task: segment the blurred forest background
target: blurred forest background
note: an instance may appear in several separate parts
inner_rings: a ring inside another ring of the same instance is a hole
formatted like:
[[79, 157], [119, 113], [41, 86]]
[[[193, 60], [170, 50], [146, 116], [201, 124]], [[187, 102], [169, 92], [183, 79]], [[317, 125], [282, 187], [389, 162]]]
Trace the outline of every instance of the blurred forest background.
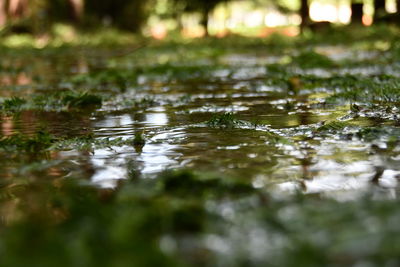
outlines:
[[400, 24], [400, 0], [262, 0], [0, 0], [0, 30], [1, 36], [26, 33], [39, 37], [49, 38], [63, 25], [64, 31], [68, 31], [71, 38], [77, 30], [82, 31], [91, 31], [106, 27], [122, 30], [161, 39], [169, 35], [177, 33], [186, 37], [198, 37], [210, 35], [221, 37], [230, 34], [244, 34], [263, 37], [277, 31], [286, 35], [292, 36], [308, 30], [312, 31], [331, 28], [340, 25], [356, 24], [367, 26], [381, 22], [385, 23]]

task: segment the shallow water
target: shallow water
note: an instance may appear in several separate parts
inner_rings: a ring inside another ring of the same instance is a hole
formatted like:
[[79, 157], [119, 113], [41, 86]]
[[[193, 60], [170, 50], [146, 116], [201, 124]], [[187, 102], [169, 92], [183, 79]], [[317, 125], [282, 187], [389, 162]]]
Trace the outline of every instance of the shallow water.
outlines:
[[[390, 156], [372, 150], [373, 143], [384, 150], [385, 140], [366, 141], [350, 135], [366, 126], [381, 126], [389, 120], [378, 122], [370, 118], [357, 118], [353, 128], [344, 130], [348, 137], [337, 134], [318, 135], [314, 132], [323, 122], [339, 119], [349, 114], [349, 103], [330, 105], [322, 104], [325, 88], [318, 90], [302, 90], [300, 94], [290, 92], [285, 84], [272, 84], [267, 81], [271, 76], [265, 68], [265, 64], [273, 64], [282, 60], [280, 55], [258, 57], [247, 54], [227, 55], [217, 62], [223, 67], [212, 69], [201, 75], [196, 73], [154, 74], [149, 75], [145, 72], [138, 76], [136, 84], [129, 84], [123, 92], [117, 93], [113, 84], [96, 85], [92, 90], [106, 94], [106, 100], [101, 108], [90, 112], [68, 111], [23, 111], [17, 115], [4, 115], [0, 118], [3, 137], [18, 133], [30, 135], [43, 127], [56, 136], [75, 137], [91, 133], [97, 139], [131, 138], [142, 131], [147, 141], [144, 146], [124, 145], [84, 151], [70, 150], [49, 152], [44, 155], [27, 155], [16, 153], [1, 152], [0, 174], [6, 184], [12, 184], [13, 179], [55, 179], [74, 176], [103, 187], [116, 187], [119, 181], [127, 178], [132, 169], [143, 177], [151, 178], [165, 169], [178, 168], [189, 168], [203, 172], [213, 172], [250, 181], [255, 188], [268, 187], [283, 191], [302, 190], [309, 193], [323, 193], [331, 195], [357, 195], [368, 187], [378, 167], [384, 166], [385, 170], [379, 182], [392, 195], [391, 188], [396, 188], [400, 170], [397, 166], [398, 159], [397, 150], [393, 150]], [[4, 59], [1, 74], [1, 97], [21, 96], [76, 86], [67, 79], [79, 73], [88, 73], [118, 66], [118, 70], [129, 72], [141, 54], [120, 58], [95, 56], [91, 53], [79, 53], [73, 57], [68, 50], [65, 57], [61, 55], [40, 55], [25, 59], [20, 57]], [[293, 71], [293, 75], [313, 74], [324, 77], [347, 74], [371, 75], [391, 70], [395, 73], [395, 67], [377, 65], [362, 67], [356, 66], [337, 70], [315, 69]], [[215, 114], [231, 112], [240, 120], [251, 122], [252, 126], [229, 128], [211, 127], [205, 123]], [[323, 51], [335, 60], [345, 58], [351, 53], [340, 48]], [[152, 99], [152, 104], [132, 107], [131, 100]], [[286, 138], [288, 142], [271, 141], [270, 132]], [[372, 59], [376, 54], [359, 53], [359, 58]], [[3, 67], [14, 65], [9, 62], [17, 62], [14, 69]], [[199, 60], [198, 64], [203, 65], [204, 61]], [[196, 66], [197, 62], [189, 62]]]

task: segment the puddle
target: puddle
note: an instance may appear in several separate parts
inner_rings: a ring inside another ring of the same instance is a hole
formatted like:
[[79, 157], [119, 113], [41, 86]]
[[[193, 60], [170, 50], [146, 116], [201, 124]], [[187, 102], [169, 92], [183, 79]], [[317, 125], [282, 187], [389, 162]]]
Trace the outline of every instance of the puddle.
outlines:
[[[151, 178], [165, 169], [178, 168], [191, 168], [199, 171], [220, 173], [253, 182], [256, 187], [273, 187], [283, 191], [302, 190], [310, 193], [355, 192], [367, 187], [378, 166], [387, 164], [377, 162], [371, 154], [371, 142], [351, 138], [347, 140], [338, 134], [328, 134], [322, 137], [314, 134], [315, 130], [327, 121], [337, 120], [349, 113], [348, 104], [322, 105], [319, 93], [330, 90], [318, 87], [305, 90], [299, 95], [289, 91], [287, 83], [272, 85], [267, 80], [266, 64], [274, 64], [282, 60], [279, 56], [255, 57], [240, 54], [227, 56], [220, 60], [225, 67], [208, 70], [204, 74], [194, 72], [187, 76], [165, 77], [162, 72], [155, 75], [142, 73], [137, 78], [136, 83], [117, 95], [114, 89], [105, 84], [95, 90], [108, 93], [102, 107], [89, 113], [24, 111], [16, 115], [4, 115], [0, 118], [2, 135], [7, 136], [17, 133], [31, 135], [43, 127], [56, 136], [78, 137], [89, 133], [99, 140], [103, 138], [129, 140], [139, 133], [143, 133], [147, 143], [141, 147], [129, 144], [91, 149], [87, 152], [66, 150], [47, 154], [32, 171], [25, 167], [38, 161], [37, 157], [2, 154], [3, 160], [0, 169], [3, 178], [11, 180], [15, 177], [39, 172], [38, 177], [59, 178], [75, 175], [102, 187], [116, 187], [120, 179], [127, 179], [130, 165], [144, 177]], [[31, 67], [20, 57], [17, 62], [18, 69], [3, 68], [11, 65], [6, 60], [0, 75], [1, 97], [18, 96], [48, 88], [56, 84], [60, 87], [73, 85], [64, 82], [77, 73], [83, 74], [117, 65], [118, 60], [99, 59], [79, 55], [75, 57], [39, 57]], [[342, 68], [338, 71], [325, 69], [294, 70], [294, 74], [328, 77], [349, 74], [365, 76], [388, 72], [391, 67], [369, 66]], [[237, 119], [249, 122], [251, 127], [228, 128], [210, 127], [205, 123], [215, 115], [228, 112], [233, 113]], [[394, 151], [390, 165], [384, 171], [381, 182], [386, 189], [396, 187], [399, 171], [396, 166], [398, 156]], [[318, 49], [336, 61], [342, 60], [352, 53], [340, 47]], [[127, 73], [132, 69], [132, 61], [121, 59], [122, 70]], [[355, 58], [361, 60], [373, 58], [377, 55], [359, 52]], [[269, 132], [288, 139], [288, 143], [272, 140]], [[195, 67], [197, 62], [190, 62]]]

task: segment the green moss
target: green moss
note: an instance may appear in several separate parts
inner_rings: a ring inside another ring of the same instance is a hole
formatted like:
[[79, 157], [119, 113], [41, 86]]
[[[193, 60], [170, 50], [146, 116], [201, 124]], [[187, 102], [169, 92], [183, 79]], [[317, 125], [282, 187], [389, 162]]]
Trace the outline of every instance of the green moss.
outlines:
[[233, 128], [243, 126], [247, 124], [243, 121], [236, 119], [236, 118], [233, 113], [221, 113], [223, 114], [219, 114], [213, 115], [213, 116], [208, 122], [207, 120], [207, 125], [211, 127], [229, 128]]
[[65, 80], [66, 83], [71, 83], [77, 86], [84, 88], [96, 88], [101, 87], [112, 88], [117, 87], [118, 91], [122, 92], [126, 91], [129, 86], [136, 85], [138, 72], [135, 70], [129, 70], [113, 68], [110, 68], [105, 70], [84, 74], [80, 74], [72, 77]]
[[316, 129], [319, 132], [326, 131], [330, 131], [339, 132], [343, 130], [343, 129], [349, 125], [348, 123], [340, 121], [332, 121], [330, 122], [324, 123], [324, 124]]
[[330, 84], [338, 89], [332, 96], [328, 97], [327, 101], [333, 101], [336, 99], [349, 100], [354, 102], [373, 103], [378, 103], [382, 105], [392, 104], [396, 104], [400, 102], [400, 91], [398, 90], [400, 87], [400, 82], [399, 78], [389, 76], [377, 77], [371, 77], [355, 78], [350, 76], [337, 79]]
[[298, 66], [302, 68], [332, 68], [336, 66], [336, 64], [329, 58], [328, 57], [313, 51], [305, 51], [292, 58], [292, 62]]
[[213, 195], [214, 196], [218, 195], [220, 196], [232, 194], [237, 194], [248, 193], [252, 191], [251, 186], [242, 182], [236, 181], [233, 179], [229, 180], [213, 175], [199, 175], [189, 170], [177, 170], [175, 171], [167, 171], [161, 174], [160, 179], [162, 184], [162, 188], [167, 192], [179, 196], [205, 197]]
[[91, 94], [87, 92], [80, 93], [76, 93], [70, 92], [72, 93], [66, 93], [66, 94], [62, 96], [61, 103], [62, 103], [69, 108], [88, 108], [101, 106], [102, 102], [102, 98], [100, 96]]
[[[77, 261], [88, 266], [123, 266], [131, 263], [141, 266], [151, 265], [174, 266], [213, 265], [216, 261], [233, 266], [242, 266], [241, 262], [250, 262], [264, 265], [283, 266], [297, 266], [301, 263], [307, 266], [355, 264], [367, 260], [375, 265], [383, 265], [397, 261], [400, 232], [395, 222], [400, 215], [399, 200], [377, 200], [367, 195], [357, 200], [349, 202], [337, 201], [312, 195], [272, 196], [266, 192], [216, 177], [201, 176], [187, 171], [170, 171], [154, 179], [141, 179], [131, 180], [123, 185], [118, 192], [86, 186], [71, 178], [62, 180], [55, 184], [43, 182], [35, 185], [35, 190], [26, 191], [34, 184], [27, 184], [18, 191], [15, 186], [9, 189], [14, 201], [21, 204], [15, 207], [21, 214], [17, 219], [2, 226], [0, 244], [1, 266], [23, 266], [27, 264], [41, 266], [69, 266]], [[255, 257], [247, 250], [253, 243], [255, 228], [259, 242], [269, 242], [267, 247]], [[222, 240], [235, 251], [222, 253], [209, 246], [212, 240], [216, 242]], [[199, 257], [189, 256], [200, 251], [207, 251]], [[181, 251], [180, 244], [187, 244]], [[214, 195], [224, 191], [225, 195]], [[203, 242], [205, 237], [211, 241]]]
[[24, 99], [19, 97], [13, 97], [9, 99], [5, 99], [1, 104], [1, 109], [5, 111], [11, 112], [15, 112], [21, 110], [22, 106], [28, 102]]
[[143, 133], [138, 132], [137, 134], [136, 132], [133, 140], [133, 144], [136, 146], [144, 146], [146, 142], [146, 140], [143, 134]]
[[40, 152], [45, 150], [52, 146], [56, 142], [56, 138], [47, 132], [43, 131], [39, 131], [33, 136], [28, 136], [21, 134], [16, 134], [9, 136], [0, 138], [0, 148], [9, 151], [23, 151], [31, 153]]
[[13, 97], [9, 99], [5, 99], [1, 104], [1, 111], [8, 113], [13, 113], [18, 112], [24, 110], [43, 110], [50, 111], [73, 110], [92, 110], [90, 109], [101, 107], [103, 98], [99, 95], [86, 92], [75, 92], [67, 90], [68, 91], [54, 91], [50, 93], [46, 94], [36, 94], [27, 99], [17, 97]]
[[117, 138], [111, 139], [107, 137], [105, 138], [96, 138], [92, 135], [83, 136], [71, 138], [61, 138], [54, 143], [51, 148], [53, 150], [88, 150], [90, 151], [94, 149], [108, 148], [113, 146], [117, 146], [132, 145], [133, 141], [133, 138], [129, 139]]
[[124, 99], [120, 105], [123, 107], [129, 108], [140, 109], [144, 109], [155, 106], [159, 105], [159, 102], [154, 99], [156, 98], [153, 97], [147, 96], [141, 99]]

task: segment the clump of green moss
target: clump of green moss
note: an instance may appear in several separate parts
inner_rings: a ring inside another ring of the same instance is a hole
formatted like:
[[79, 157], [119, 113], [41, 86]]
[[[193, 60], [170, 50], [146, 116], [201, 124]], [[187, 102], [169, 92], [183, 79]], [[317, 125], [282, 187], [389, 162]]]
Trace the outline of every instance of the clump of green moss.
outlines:
[[146, 142], [146, 140], [144, 136], [143, 132], [139, 132], [135, 133], [133, 141], [133, 145], [136, 146], [144, 146]]
[[100, 106], [102, 105], [102, 99], [99, 95], [90, 94], [87, 92], [80, 93], [68, 92], [62, 97], [61, 102], [66, 106], [69, 108], [86, 108]]
[[122, 107], [138, 109], [146, 109], [146, 108], [155, 106], [159, 105], [159, 102], [153, 97], [147, 96], [140, 99], [124, 99], [121, 103]]
[[61, 138], [51, 146], [51, 150], [88, 150], [90, 151], [94, 149], [109, 148], [109, 147], [118, 146], [131, 145], [133, 142], [133, 138], [125, 139], [120, 137], [111, 139], [107, 137], [105, 138], [96, 138], [92, 134], [71, 138]]
[[16, 134], [9, 136], [4, 137], [0, 139], [0, 148], [9, 151], [21, 151], [30, 152], [30, 153], [43, 151], [49, 148], [55, 143], [57, 139], [52, 135], [45, 131], [38, 131], [35, 135], [31, 136], [20, 134]]
[[119, 92], [123, 92], [127, 90], [128, 86], [133, 85], [137, 83], [137, 70], [128, 70], [113, 68], [108, 69], [96, 72], [76, 75], [71, 78], [66, 80], [65, 82], [70, 82], [76, 86], [90, 88], [106, 87], [109, 88], [117, 88]]
[[336, 66], [336, 65], [331, 59], [326, 56], [313, 51], [304, 51], [298, 55], [293, 57], [292, 62], [302, 68], [332, 68]]
[[253, 191], [252, 187], [248, 184], [236, 181], [233, 179], [228, 180], [214, 175], [205, 175], [207, 174], [200, 175], [196, 174], [189, 170], [176, 170], [174, 171], [166, 171], [160, 175], [160, 179], [162, 182], [162, 186], [165, 191], [180, 196], [185, 196], [189, 195], [199, 197], [206, 197], [212, 195], [217, 196], [215, 195], [235, 194], [248, 193]]
[[18, 112], [24, 110], [53, 110], [58, 111], [68, 109], [75, 109], [83, 110], [97, 108], [102, 105], [102, 97], [96, 94], [92, 94], [87, 92], [74, 92], [69, 90], [67, 91], [56, 91], [49, 94], [37, 94], [28, 99], [17, 97], [13, 97], [9, 99], [5, 99], [0, 105], [0, 110], [4, 112], [10, 112], [8, 113]]
[[377, 76], [357, 78], [353, 76], [335, 77], [335, 80], [332, 79], [326, 80], [326, 83], [322, 81], [322, 84], [326, 84], [335, 91], [331, 96], [327, 97], [327, 102], [334, 102], [338, 100], [350, 101], [364, 103], [368, 104], [375, 103], [382, 105], [387, 105], [398, 104], [400, 101], [400, 79], [396, 77], [381, 75]]
[[229, 128], [233, 128], [247, 125], [246, 122], [239, 120], [235, 117], [233, 113], [228, 112], [226, 113], [219, 114], [213, 115], [213, 116], [208, 122], [207, 120], [207, 125], [211, 127]]
[[348, 126], [348, 123], [340, 121], [332, 121], [330, 122], [324, 123], [324, 124], [316, 129], [318, 132], [327, 131], [335, 131], [335, 132], [343, 130], [344, 128]]
[[1, 104], [1, 109], [5, 111], [14, 112], [19, 111], [23, 105], [27, 103], [27, 100], [24, 99], [19, 97], [13, 97], [9, 99], [5, 99]]

